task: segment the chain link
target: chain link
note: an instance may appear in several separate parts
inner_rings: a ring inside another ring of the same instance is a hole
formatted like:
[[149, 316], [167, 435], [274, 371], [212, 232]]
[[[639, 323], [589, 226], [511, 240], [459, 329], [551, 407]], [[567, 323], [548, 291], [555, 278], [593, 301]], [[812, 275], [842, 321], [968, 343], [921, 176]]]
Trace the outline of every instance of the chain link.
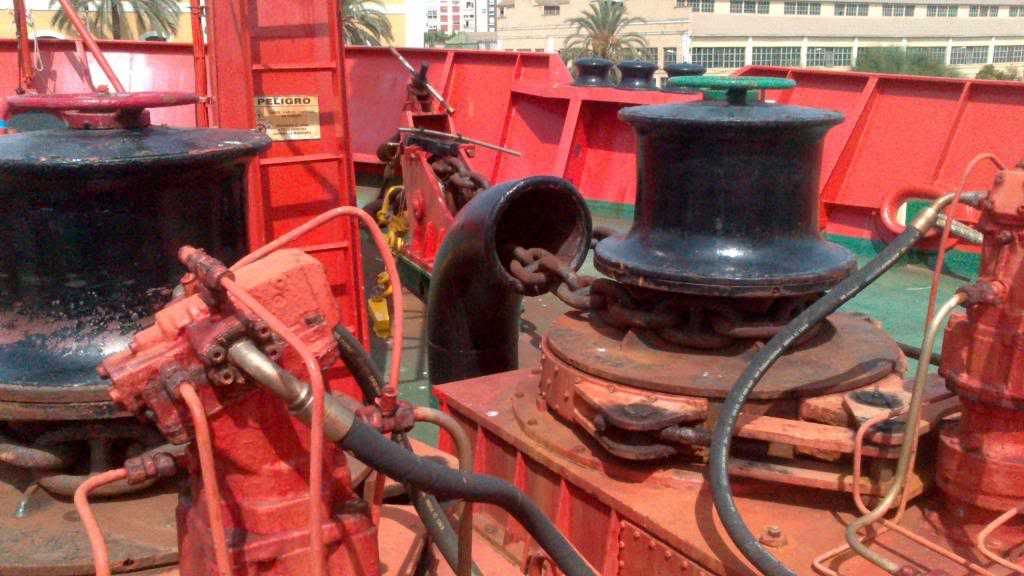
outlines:
[[[704, 349], [722, 349], [742, 340], [767, 340], [779, 332], [818, 296], [770, 299], [763, 302], [760, 309], [746, 311], [723, 300], [706, 299], [696, 300], [686, 296], [661, 295], [655, 300], [635, 296], [627, 286], [607, 278], [595, 278], [579, 274], [560, 258], [544, 249], [509, 246], [508, 250], [511, 256], [508, 269], [518, 292], [529, 297], [551, 292], [571, 308], [591, 312], [604, 324], [624, 330], [639, 329], [652, 331], [665, 340], [682, 347]], [[800, 341], [813, 337], [814, 329]]]
[[488, 180], [482, 175], [471, 170], [461, 158], [451, 156], [435, 159], [430, 166], [441, 183], [453, 212], [457, 212], [480, 192], [490, 186]]

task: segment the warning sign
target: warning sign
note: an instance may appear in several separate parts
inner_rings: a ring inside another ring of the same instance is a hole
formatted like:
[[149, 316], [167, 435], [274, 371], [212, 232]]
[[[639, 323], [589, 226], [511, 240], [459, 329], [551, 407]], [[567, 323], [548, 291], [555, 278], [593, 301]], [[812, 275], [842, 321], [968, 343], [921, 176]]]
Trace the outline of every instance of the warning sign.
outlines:
[[257, 128], [268, 135], [272, 140], [279, 141], [302, 140], [315, 140], [320, 139], [319, 107], [317, 96], [255, 96], [255, 103]]

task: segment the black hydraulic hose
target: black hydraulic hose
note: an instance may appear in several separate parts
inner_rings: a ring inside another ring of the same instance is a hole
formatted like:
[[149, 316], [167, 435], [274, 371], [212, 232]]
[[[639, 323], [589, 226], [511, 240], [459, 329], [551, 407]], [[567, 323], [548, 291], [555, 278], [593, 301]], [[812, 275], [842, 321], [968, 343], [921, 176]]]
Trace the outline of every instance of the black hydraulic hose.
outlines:
[[[357, 419], [342, 399], [328, 393], [324, 398], [324, 434], [326, 439], [337, 444], [370, 467], [402, 483], [406, 483], [441, 498], [451, 498], [496, 505], [503, 509], [519, 522], [566, 576], [598, 576], [595, 572], [536, 505], [520, 490], [512, 484], [499, 478], [456, 470], [420, 456], [388, 439], [369, 425]], [[312, 392], [309, 384], [300, 381], [275, 363], [248, 339], [242, 339], [228, 348], [228, 357], [257, 383], [281, 398], [293, 416], [308, 426], [312, 421]]]
[[[431, 494], [424, 493], [407, 482], [403, 486], [426, 529], [430, 537], [436, 544], [442, 556], [457, 575], [458, 571], [459, 546], [457, 535], [436, 497]], [[333, 333], [342, 361], [352, 374], [364, 396], [364, 400], [369, 403], [378, 397], [383, 389], [384, 378], [357, 337], [342, 325], [338, 325]], [[412, 448], [408, 439], [404, 434], [395, 434], [392, 439], [411, 452]], [[472, 568], [474, 576], [482, 576], [474, 562]]]
[[[923, 350], [919, 347], [911, 344], [900, 342], [896, 342], [902, 352], [907, 356], [915, 360], [919, 360]], [[929, 362], [931, 365], [940, 366], [942, 358], [940, 353], [932, 353], [930, 357]]]
[[473, 502], [497, 505], [514, 517], [551, 558], [560, 570], [567, 576], [598, 576], [587, 563], [544, 514], [523, 492], [507, 481], [495, 477], [461, 472], [420, 457], [396, 445], [365, 423], [355, 419], [349, 432], [339, 441], [340, 445], [368, 465], [401, 482], [406, 482], [441, 498], [455, 498]]
[[767, 576], [796, 576], [796, 574], [767, 551], [746, 525], [738, 512], [731, 490], [728, 469], [728, 459], [732, 437], [742, 406], [763, 376], [785, 351], [809, 329], [819, 323], [897, 263], [914, 245], [931, 225], [922, 223], [908, 227], [874, 259], [842, 281], [833, 289], [805, 310], [776, 335], [757, 353], [731, 390], [722, 407], [712, 440], [708, 465], [714, 503], [722, 523], [733, 542], [744, 556], [759, 570]]

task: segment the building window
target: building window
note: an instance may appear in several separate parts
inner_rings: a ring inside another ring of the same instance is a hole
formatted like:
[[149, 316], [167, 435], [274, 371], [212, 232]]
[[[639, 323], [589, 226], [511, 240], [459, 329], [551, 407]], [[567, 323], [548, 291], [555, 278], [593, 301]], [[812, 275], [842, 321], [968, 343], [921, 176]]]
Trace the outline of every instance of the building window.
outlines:
[[927, 10], [927, 17], [957, 17], [958, 8], [956, 5], [928, 5]]
[[998, 17], [999, 6], [991, 6], [971, 5], [969, 9], [969, 17]]
[[835, 16], [868, 16], [868, 3], [835, 3]]
[[677, 62], [677, 48], [663, 48], [663, 65], [673, 64]]
[[658, 64], [658, 48], [644, 47], [639, 50], [639, 59], [644, 61], [653, 63]]
[[440, 8], [440, 12], [444, 13], [448, 12], [448, 7], [446, 6], [441, 6]]
[[555, 6], [544, 6], [543, 15], [560, 15], [560, 6]]
[[1024, 17], [1024, 6], [1011, 6], [1009, 10], [1009, 17]]
[[907, 50], [908, 54], [925, 54], [939, 61], [944, 63], [946, 59], [946, 46], [931, 46], [929, 47], [908, 47]]
[[848, 47], [809, 47], [807, 54], [807, 67], [842, 67], [851, 65], [851, 61], [852, 49]]
[[883, 16], [890, 17], [910, 17], [914, 16], [914, 5], [892, 4], [883, 4]]
[[676, 7], [689, 7], [692, 12], [713, 13], [714, 11], [714, 0], [676, 0]]
[[730, 13], [759, 14], [767, 14], [769, 9], [769, 1], [745, 0], [730, 0]]
[[739, 47], [727, 47], [723, 48], [719, 47], [700, 47], [692, 49], [692, 55], [693, 63], [701, 65], [707, 68], [741, 68], [745, 63], [745, 48]]
[[996, 46], [993, 55], [993, 63], [1015, 63], [1024, 62], [1024, 45], [1017, 45], [1013, 46]]
[[460, 7], [456, 5], [452, 7], [452, 12], [455, 13], [459, 13], [460, 11]]
[[428, 10], [427, 13], [427, 18], [430, 19], [437, 19], [438, 15], [438, 14], [437, 10]]
[[987, 62], [988, 50], [988, 46], [953, 46], [950, 56], [950, 63], [954, 65], [961, 64], [983, 64]]
[[800, 66], [800, 47], [754, 47], [752, 63], [755, 65], [780, 66]]
[[784, 5], [784, 14], [791, 15], [820, 15], [821, 9], [821, 2], [790, 2], [786, 1]]

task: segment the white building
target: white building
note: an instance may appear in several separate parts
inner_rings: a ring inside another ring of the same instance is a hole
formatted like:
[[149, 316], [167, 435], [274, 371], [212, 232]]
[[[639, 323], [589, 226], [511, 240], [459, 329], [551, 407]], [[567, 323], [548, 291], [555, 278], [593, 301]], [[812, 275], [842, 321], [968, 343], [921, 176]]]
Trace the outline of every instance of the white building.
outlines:
[[438, 31], [447, 34], [462, 32], [472, 32], [493, 30], [492, 23], [496, 21], [496, 0], [426, 0], [426, 29]]

